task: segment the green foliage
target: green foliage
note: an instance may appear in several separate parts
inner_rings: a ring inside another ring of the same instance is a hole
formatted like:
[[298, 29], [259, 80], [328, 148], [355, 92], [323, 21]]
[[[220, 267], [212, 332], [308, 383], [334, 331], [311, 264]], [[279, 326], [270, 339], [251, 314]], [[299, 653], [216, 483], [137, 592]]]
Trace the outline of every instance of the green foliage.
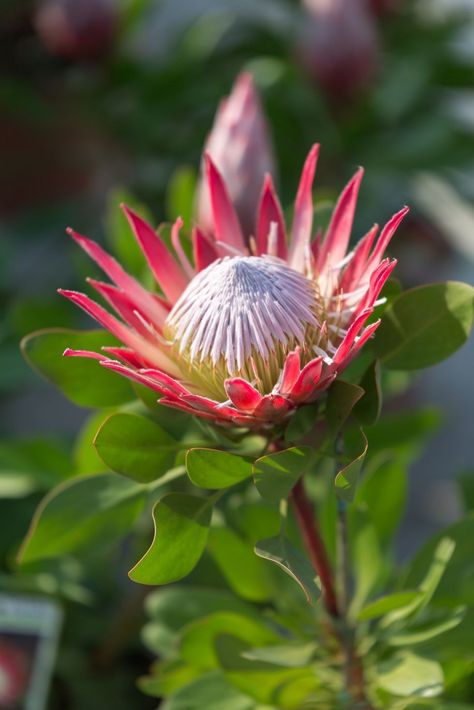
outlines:
[[431, 366], [448, 357], [464, 344], [470, 334], [474, 319], [474, 288], [466, 284], [458, 282], [447, 282], [412, 289], [401, 294], [385, 311], [383, 321], [377, 332], [374, 343], [375, 352], [385, 367], [393, 369], [417, 369]]
[[93, 443], [100, 457], [108, 468], [124, 475], [140, 483], [148, 483], [164, 475], [172, 466], [178, 452], [182, 447], [157, 424], [151, 420], [131, 413], [120, 412], [111, 415], [103, 422], [96, 434]]
[[282, 499], [286, 499], [299, 479], [310, 468], [313, 458], [313, 453], [310, 447], [293, 447], [286, 450], [264, 456], [255, 461], [253, 469], [253, 475], [256, 487], [262, 497], [268, 501], [277, 503]]
[[22, 350], [27, 362], [47, 379], [61, 389], [63, 393], [77, 405], [85, 407], [110, 407], [119, 405], [132, 399], [133, 392], [128, 382], [122, 377], [99, 366], [97, 360], [85, 358], [64, 358], [63, 353], [66, 348], [100, 351], [102, 346], [112, 346], [118, 343], [110, 334], [103, 331], [78, 331], [55, 329], [48, 329], [31, 334], [22, 340]]
[[155, 533], [153, 541], [143, 557], [130, 571], [129, 576], [133, 581], [148, 585], [165, 584], [181, 579], [190, 573], [200, 559], [206, 544], [212, 512], [212, 498], [206, 499], [182, 493], [171, 493], [164, 496], [154, 507], [153, 514]]
[[142, 509], [146, 498], [146, 488], [108, 473], [91, 476], [80, 476], [62, 484], [47, 495], [38, 508], [20, 554], [20, 562], [24, 564], [42, 559], [60, 556], [95, 546], [102, 543], [109, 544], [123, 537], [129, 530]]
[[252, 473], [252, 465], [244, 459], [231, 453], [209, 449], [197, 448], [189, 450], [186, 456], [186, 470], [192, 482], [201, 488], [218, 489], [226, 488], [236, 484], [250, 477]]

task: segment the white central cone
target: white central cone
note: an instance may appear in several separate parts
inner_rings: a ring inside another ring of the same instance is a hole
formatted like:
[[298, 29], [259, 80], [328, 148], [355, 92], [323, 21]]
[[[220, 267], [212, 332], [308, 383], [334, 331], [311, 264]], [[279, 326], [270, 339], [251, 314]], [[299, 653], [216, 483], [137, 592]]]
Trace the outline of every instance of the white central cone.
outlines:
[[298, 345], [304, 348], [308, 330], [317, 328], [315, 288], [308, 279], [274, 257], [245, 257], [226, 257], [213, 263], [193, 279], [170, 312], [165, 325], [165, 336], [174, 348], [177, 362], [190, 379], [215, 394], [224, 395], [223, 383], [228, 377], [243, 376], [263, 391], [271, 389], [275, 383], [287, 353]]

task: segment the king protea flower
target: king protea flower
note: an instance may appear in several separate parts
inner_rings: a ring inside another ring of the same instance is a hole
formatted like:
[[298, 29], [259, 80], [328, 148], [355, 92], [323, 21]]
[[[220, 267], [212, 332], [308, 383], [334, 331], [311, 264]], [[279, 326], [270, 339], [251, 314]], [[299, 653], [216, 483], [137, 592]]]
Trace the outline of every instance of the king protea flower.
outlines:
[[271, 179], [267, 177], [261, 196], [254, 233], [249, 239], [242, 230], [222, 177], [208, 155], [206, 159], [206, 174], [211, 203], [213, 239], [206, 237], [197, 226], [192, 235], [194, 258], [191, 264], [182, 247], [179, 234], [182, 222], [179, 218], [172, 228], [173, 253], [151, 226], [127, 207], [123, 209], [160, 288], [160, 294], [148, 291], [97, 244], [70, 230], [71, 235], [114, 283], [88, 281], [114, 310], [115, 316], [81, 292], [61, 291], [119, 339], [124, 346], [103, 348], [103, 353], [67, 350], [64, 354], [97, 358], [103, 366], [149, 387], [162, 396], [160, 403], [224, 424], [261, 428], [286, 419], [297, 407], [318, 400], [378, 327], [379, 321], [368, 323], [382, 288], [397, 262], [382, 256], [407, 209], [400, 210], [385, 226], [376, 241], [378, 226], [373, 226], [352, 251], [348, 251], [357, 196], [363, 172], [360, 168], [339, 197], [326, 233], [312, 236], [313, 207], [312, 186], [319, 146], [314, 146], [307, 157], [297, 192], [292, 227], [288, 232]]
[[[275, 162], [267, 123], [252, 76], [248, 73], [241, 73], [237, 78], [229, 96], [222, 101], [217, 112], [212, 129], [206, 140], [205, 151], [211, 158], [223, 177], [244, 233], [249, 233], [253, 230], [262, 186], [266, 173], [274, 174]], [[198, 187], [196, 210], [198, 223], [205, 232], [212, 232], [214, 222], [207, 182], [203, 174]]]

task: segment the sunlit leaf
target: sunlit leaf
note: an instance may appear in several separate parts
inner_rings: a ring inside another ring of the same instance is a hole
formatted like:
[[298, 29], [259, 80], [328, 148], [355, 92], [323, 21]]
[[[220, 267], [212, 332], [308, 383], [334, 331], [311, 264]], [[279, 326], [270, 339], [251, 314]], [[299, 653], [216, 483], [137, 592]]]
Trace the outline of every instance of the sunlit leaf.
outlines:
[[274, 563], [293, 579], [299, 585], [305, 596], [308, 603], [313, 604], [317, 601], [320, 595], [320, 591], [316, 584], [316, 577], [314, 569], [309, 562], [285, 537], [280, 535], [280, 536], [259, 541], [255, 547], [255, 553], [260, 557]]
[[254, 461], [253, 474], [256, 487], [263, 498], [276, 503], [283, 498], [287, 498], [291, 490], [311, 464], [313, 451], [310, 447], [293, 447], [286, 450], [264, 456]]
[[234, 485], [251, 476], [252, 472], [252, 465], [240, 456], [225, 452], [211, 449], [201, 448], [195, 448], [188, 451], [186, 458], [186, 466], [187, 472], [191, 480], [195, 485], [203, 488], [216, 489], [221, 489]]

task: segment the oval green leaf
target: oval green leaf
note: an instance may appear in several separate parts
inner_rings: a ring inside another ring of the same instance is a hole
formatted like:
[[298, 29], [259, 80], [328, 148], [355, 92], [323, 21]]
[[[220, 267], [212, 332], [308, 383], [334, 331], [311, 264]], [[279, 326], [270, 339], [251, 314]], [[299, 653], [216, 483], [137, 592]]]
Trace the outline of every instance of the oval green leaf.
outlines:
[[386, 368], [406, 370], [417, 369], [431, 366], [447, 358], [465, 343], [470, 334], [474, 319], [474, 287], [460, 282], [447, 282], [411, 289], [401, 294], [384, 313], [383, 319], [374, 339], [374, 351]]
[[20, 563], [27, 563], [42, 559], [56, 557], [102, 543], [114, 541], [127, 533], [142, 509], [146, 496], [146, 488], [111, 473], [105, 473], [91, 476], [77, 477], [59, 486], [49, 493], [39, 505], [19, 555]]
[[211, 519], [213, 498], [206, 499], [182, 493], [171, 493], [164, 496], [153, 508], [153, 517], [155, 530], [153, 541], [145, 554], [130, 571], [129, 575], [132, 580], [139, 583], [153, 585], [166, 584], [181, 579], [191, 572], [198, 562], [205, 548]]
[[217, 489], [227, 488], [240, 482], [251, 476], [252, 472], [252, 465], [241, 457], [227, 452], [205, 448], [195, 448], [188, 451], [186, 457], [186, 469], [190, 479], [197, 486], [202, 488]]
[[22, 340], [21, 347], [24, 356], [29, 364], [49, 381], [57, 386], [75, 404], [85, 407], [112, 407], [131, 401], [134, 397], [132, 389], [127, 379], [100, 366], [95, 359], [80, 357], [63, 357], [63, 353], [66, 348], [100, 351], [101, 347], [117, 345], [117, 340], [107, 332], [98, 330], [90, 331], [79, 331], [59, 329], [48, 329], [33, 333]]
[[112, 415], [106, 419], [98, 431], [94, 439], [94, 445], [99, 455], [106, 465], [111, 469], [141, 483], [148, 483], [162, 476], [173, 466], [180, 444], [159, 426], [148, 418], [134, 414], [121, 412]]

